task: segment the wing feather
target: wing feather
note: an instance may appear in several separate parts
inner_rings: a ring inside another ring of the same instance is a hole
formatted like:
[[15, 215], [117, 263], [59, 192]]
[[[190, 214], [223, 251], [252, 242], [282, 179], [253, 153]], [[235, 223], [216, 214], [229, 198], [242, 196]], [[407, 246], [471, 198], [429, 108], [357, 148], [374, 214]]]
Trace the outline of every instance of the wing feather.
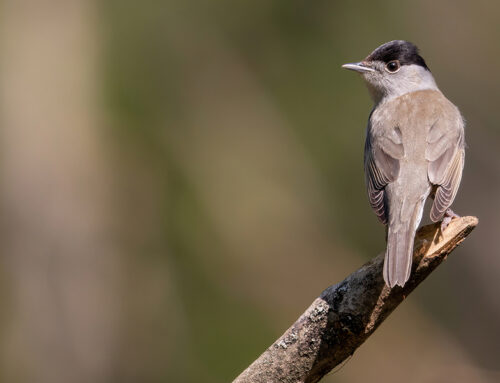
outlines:
[[401, 133], [397, 127], [386, 131], [386, 135], [373, 136], [369, 125], [365, 146], [364, 160], [365, 174], [369, 203], [381, 222], [386, 225], [388, 221], [388, 215], [385, 197], [385, 186], [389, 183], [397, 179], [399, 172], [399, 160], [404, 156], [404, 151], [401, 139]]
[[442, 118], [435, 122], [431, 128], [427, 137], [426, 158], [429, 162], [428, 167], [428, 176], [429, 180], [433, 185], [437, 186], [431, 211], [430, 216], [433, 221], [439, 221], [453, 202], [459, 187], [463, 170], [465, 153], [464, 148], [464, 134], [463, 121], [458, 111], [454, 109], [454, 114], [453, 118]]

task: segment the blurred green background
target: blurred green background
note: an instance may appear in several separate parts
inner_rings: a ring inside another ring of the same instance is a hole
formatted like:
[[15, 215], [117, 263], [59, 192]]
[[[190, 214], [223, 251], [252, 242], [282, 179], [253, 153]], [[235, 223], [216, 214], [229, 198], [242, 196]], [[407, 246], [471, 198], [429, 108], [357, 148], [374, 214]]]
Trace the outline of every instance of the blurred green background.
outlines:
[[500, 176], [498, 106], [500, 99], [500, 4], [489, 1], [356, 1], [166, 1], [4, 0], [1, 12], [1, 183], [2, 257], [0, 276], [0, 381], [10, 382], [229, 382], [280, 335], [324, 288], [339, 281], [384, 249], [384, 230], [369, 207], [365, 193], [362, 165], [365, 125], [372, 104], [360, 77], [339, 68], [342, 63], [360, 60], [380, 44], [393, 39], [407, 39], [419, 45], [443, 92], [460, 108], [466, 120], [467, 155], [463, 182], [454, 206], [458, 214], [479, 216], [481, 224], [466, 242], [381, 327], [344, 366], [324, 378], [324, 382], [500, 382], [500, 260], [496, 237], [500, 229]]

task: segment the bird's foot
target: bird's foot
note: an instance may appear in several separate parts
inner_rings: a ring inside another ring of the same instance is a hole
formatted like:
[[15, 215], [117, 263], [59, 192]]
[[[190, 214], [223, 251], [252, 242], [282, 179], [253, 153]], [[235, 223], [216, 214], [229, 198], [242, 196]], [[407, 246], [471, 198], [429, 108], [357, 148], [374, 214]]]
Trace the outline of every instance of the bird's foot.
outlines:
[[441, 232], [445, 232], [444, 231], [452, 220], [456, 218], [460, 218], [460, 216], [455, 213], [449, 208], [445, 211], [445, 213], [444, 217], [441, 223]]

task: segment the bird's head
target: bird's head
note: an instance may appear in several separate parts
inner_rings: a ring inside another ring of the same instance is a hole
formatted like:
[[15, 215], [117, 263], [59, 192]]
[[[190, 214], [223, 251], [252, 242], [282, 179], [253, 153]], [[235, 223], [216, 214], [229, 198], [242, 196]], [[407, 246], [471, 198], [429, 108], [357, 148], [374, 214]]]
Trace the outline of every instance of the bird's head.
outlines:
[[419, 54], [418, 48], [413, 44], [409, 42], [401, 40], [395, 40], [382, 45], [377, 48], [361, 62], [344, 64], [343, 68], [355, 71], [361, 74], [366, 82], [371, 95], [376, 103], [388, 98], [397, 97], [403, 94], [419, 90], [430, 89], [438, 89], [432, 75], [424, 60]]

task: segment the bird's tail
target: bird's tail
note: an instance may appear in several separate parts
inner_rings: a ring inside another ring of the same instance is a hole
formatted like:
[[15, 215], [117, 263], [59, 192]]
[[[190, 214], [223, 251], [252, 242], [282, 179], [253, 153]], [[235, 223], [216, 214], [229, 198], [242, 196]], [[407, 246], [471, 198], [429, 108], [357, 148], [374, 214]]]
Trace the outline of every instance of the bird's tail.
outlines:
[[420, 222], [425, 201], [425, 199], [419, 201], [411, 207], [407, 200], [404, 199], [399, 209], [394, 209], [397, 213], [397, 217], [390, 217], [387, 236], [387, 247], [385, 257], [383, 275], [385, 281], [388, 286], [392, 288], [396, 285], [403, 286], [409, 278], [411, 270], [415, 232]]

